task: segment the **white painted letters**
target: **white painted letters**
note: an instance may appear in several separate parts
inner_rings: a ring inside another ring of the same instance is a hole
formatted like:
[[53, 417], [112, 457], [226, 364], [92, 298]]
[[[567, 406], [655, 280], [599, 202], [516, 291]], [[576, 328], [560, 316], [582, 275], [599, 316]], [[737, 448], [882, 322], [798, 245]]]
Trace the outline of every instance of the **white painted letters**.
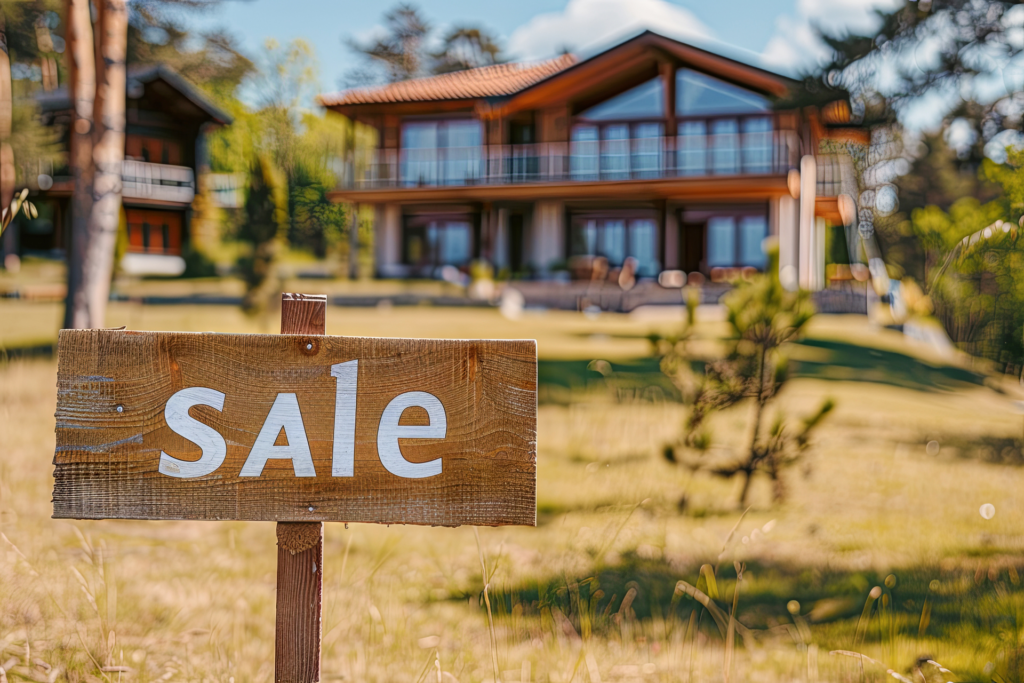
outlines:
[[[298, 403], [295, 393], [279, 393], [241, 470], [239, 476], [260, 477], [268, 459], [288, 459], [292, 460], [295, 477], [315, 477], [316, 473]], [[276, 446], [275, 442], [283, 427], [288, 441], [288, 446]]]
[[358, 360], [332, 365], [330, 374], [336, 378], [336, 392], [332, 472], [333, 477], [354, 477], [354, 456], [356, 417], [356, 407], [358, 372]]
[[179, 478], [192, 478], [204, 476], [213, 473], [223, 462], [226, 455], [226, 446], [224, 438], [213, 428], [200, 422], [189, 415], [189, 409], [194, 406], [203, 405], [212, 407], [219, 411], [223, 409], [225, 395], [212, 389], [201, 387], [190, 387], [179, 391], [172, 395], [166, 405], [164, 413], [167, 425], [174, 432], [199, 446], [201, 450], [201, 458], [197, 461], [184, 461], [174, 458], [161, 450], [159, 470], [164, 475]]
[[[420, 463], [410, 462], [402, 455], [400, 439], [444, 439], [447, 434], [447, 416], [441, 401], [429, 392], [413, 391], [400, 394], [387, 405], [380, 418], [377, 436], [378, 456], [385, 469], [392, 474], [404, 478], [425, 478], [442, 474], [442, 457]], [[225, 440], [219, 432], [189, 416], [189, 408], [202, 404], [222, 411], [226, 395], [210, 388], [190, 387], [174, 393], [165, 406], [165, 421], [171, 430], [199, 446], [202, 453], [198, 461], [181, 461], [160, 451], [159, 473], [178, 478], [195, 478], [211, 474], [223, 464], [227, 451]], [[278, 393], [239, 474], [243, 477], [260, 477], [269, 459], [291, 459], [295, 477], [317, 477], [296, 393]], [[332, 477], [354, 477], [358, 378], [358, 359], [332, 365], [329, 372], [336, 381], [332, 461]], [[418, 406], [428, 413], [428, 425], [401, 425], [400, 421], [405, 409]], [[283, 429], [288, 445], [274, 445]]]
[[[447, 420], [445, 411], [439, 399], [429, 393], [416, 391], [401, 394], [392, 400], [385, 409], [380, 420], [377, 439], [378, 453], [381, 462], [388, 471], [395, 475], [405, 478], [422, 478], [434, 476], [442, 473], [442, 459], [438, 458], [424, 463], [412, 463], [405, 459], [400, 448], [399, 439], [438, 439], [445, 438], [447, 430]], [[429, 424], [424, 426], [416, 425], [399, 425], [400, 418], [406, 409], [415, 406], [422, 407], [428, 412]]]

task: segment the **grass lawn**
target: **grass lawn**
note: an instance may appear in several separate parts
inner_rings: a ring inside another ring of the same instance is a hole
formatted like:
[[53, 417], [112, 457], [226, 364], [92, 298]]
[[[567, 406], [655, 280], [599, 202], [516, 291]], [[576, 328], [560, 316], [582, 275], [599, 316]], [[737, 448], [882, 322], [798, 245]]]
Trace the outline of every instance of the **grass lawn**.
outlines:
[[[560, 399], [540, 406], [537, 528], [455, 529], [327, 524], [325, 546], [323, 680], [370, 681], [883, 681], [899, 675], [913, 681], [1022, 680], [1022, 664], [1024, 471], [995, 446], [1020, 443], [1022, 418], [1014, 409], [1015, 389], [952, 367], [895, 333], [870, 328], [859, 318], [818, 318], [799, 357], [810, 369], [785, 387], [781, 409], [799, 417], [830, 395], [839, 405], [822, 428], [808, 458], [787, 472], [788, 500], [773, 507], [767, 480], [754, 483], [755, 505], [744, 515], [733, 504], [740, 482], [689, 473], [664, 461], [660, 448], [678, 433], [686, 408], [614, 383], [649, 352], [644, 334], [676, 324], [668, 318], [544, 312], [509, 322], [493, 310], [329, 308], [328, 333], [375, 336], [536, 338], [543, 361], [563, 370]], [[0, 662], [13, 680], [130, 681], [270, 681], [273, 677], [275, 544], [273, 524], [50, 520], [56, 364], [51, 359], [23, 359], [0, 365]], [[276, 321], [249, 320], [232, 307], [111, 305], [109, 324], [144, 329], [275, 331]], [[52, 343], [60, 306], [0, 300], [0, 343]], [[741, 633], [732, 649], [715, 620], [688, 595], [673, 592], [681, 579], [709, 594], [726, 613], [736, 599]], [[715, 416], [719, 452], [741, 446], [748, 430], [749, 405]], [[605, 359], [622, 369], [606, 381], [585, 370], [591, 359]], [[853, 376], [839, 379], [820, 368], [848, 367]], [[720, 324], [707, 320], [700, 332], [713, 338]], [[954, 673], [942, 673], [920, 657], [939, 662]], [[689, 502], [685, 514], [676, 505], [684, 491]], [[986, 503], [995, 507], [990, 519], [978, 512]], [[486, 583], [492, 617], [482, 601]]]

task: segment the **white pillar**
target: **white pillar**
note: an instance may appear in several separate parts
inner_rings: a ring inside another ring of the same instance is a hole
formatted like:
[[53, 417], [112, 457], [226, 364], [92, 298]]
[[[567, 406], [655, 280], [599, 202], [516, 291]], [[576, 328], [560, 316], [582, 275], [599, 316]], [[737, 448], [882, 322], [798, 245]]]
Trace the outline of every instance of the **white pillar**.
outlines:
[[508, 238], [507, 233], [508, 209], [503, 208], [497, 210], [497, 224], [494, 237], [495, 242], [492, 248], [495, 268], [499, 270], [508, 266]]
[[539, 201], [535, 203], [531, 234], [530, 255], [531, 261], [536, 268], [545, 274], [550, 270], [551, 265], [565, 259], [564, 246], [563, 206], [561, 202], [555, 201]]
[[783, 286], [790, 290], [798, 289], [799, 255], [799, 209], [797, 200], [789, 195], [784, 195], [778, 199], [778, 228], [779, 250], [779, 277]]
[[801, 159], [800, 170], [800, 205], [798, 251], [799, 255], [798, 280], [800, 287], [811, 290], [815, 289], [814, 267], [814, 258], [817, 253], [815, 242], [815, 208], [817, 175], [815, 158], [811, 155], [806, 155]]
[[401, 263], [402, 259], [401, 250], [402, 245], [401, 224], [401, 205], [390, 203], [378, 207], [377, 216], [376, 253], [378, 274], [385, 277], [399, 277], [404, 276], [404, 269]]

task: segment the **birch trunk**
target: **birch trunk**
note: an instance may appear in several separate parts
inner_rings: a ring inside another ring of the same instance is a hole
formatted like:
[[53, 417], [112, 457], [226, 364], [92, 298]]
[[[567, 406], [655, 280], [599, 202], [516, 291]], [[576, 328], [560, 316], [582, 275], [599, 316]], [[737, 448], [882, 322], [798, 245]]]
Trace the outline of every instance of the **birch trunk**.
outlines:
[[89, 312], [83, 275], [88, 246], [88, 226], [93, 200], [93, 118], [96, 83], [94, 42], [89, 0], [68, 0], [66, 13], [68, 24], [66, 39], [66, 53], [69, 57], [69, 87], [72, 103], [72, 123], [70, 133], [70, 155], [69, 160], [74, 182], [71, 203], [72, 225], [67, 260], [67, 295], [63, 327], [67, 329], [81, 329], [90, 327]]
[[93, 199], [88, 226], [88, 241], [83, 264], [82, 278], [90, 328], [103, 328], [114, 265], [114, 255], [122, 203], [122, 166], [124, 159], [125, 137], [127, 8], [125, 0], [98, 0], [97, 83], [94, 110], [95, 114]]

